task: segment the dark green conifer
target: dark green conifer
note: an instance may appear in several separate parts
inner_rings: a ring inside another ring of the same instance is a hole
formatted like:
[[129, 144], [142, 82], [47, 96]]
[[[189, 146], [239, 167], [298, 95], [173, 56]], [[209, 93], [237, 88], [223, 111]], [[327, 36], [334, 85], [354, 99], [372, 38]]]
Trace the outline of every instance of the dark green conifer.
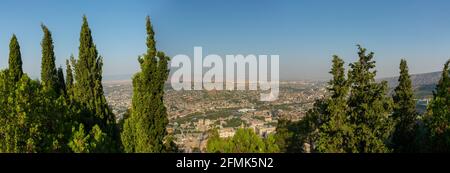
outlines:
[[84, 123], [86, 129], [90, 131], [97, 124], [104, 134], [105, 132], [107, 139], [102, 141], [109, 144], [100, 144], [103, 145], [109, 145], [109, 147], [100, 147], [109, 150], [105, 151], [95, 151], [98, 152], [103, 152], [116, 151], [118, 148], [120, 139], [118, 129], [116, 125], [115, 117], [109, 107], [106, 101], [103, 90], [102, 81], [102, 68], [103, 64], [101, 55], [99, 56], [93, 40], [86, 16], [83, 16], [83, 23], [81, 28], [80, 37], [79, 56], [77, 60], [73, 60], [75, 79], [72, 90], [74, 96], [74, 100], [79, 106], [80, 104], [83, 113], [80, 118], [82, 123]]
[[375, 61], [372, 60], [374, 56], [373, 52], [366, 54], [366, 49], [358, 45], [359, 53], [358, 51], [359, 59], [357, 62], [350, 64], [351, 69], [349, 72], [350, 95], [348, 99], [349, 118], [350, 126], [353, 126], [354, 137], [350, 139], [349, 144], [351, 144], [349, 150], [352, 152], [366, 153], [383, 152], [390, 152], [389, 148], [386, 145], [393, 129], [393, 121], [391, 120], [392, 100], [387, 97], [387, 82], [385, 81], [378, 83], [375, 80], [376, 75], [375, 66]]
[[98, 54], [97, 50], [92, 38], [91, 33], [86, 16], [83, 16], [83, 22], [80, 35], [79, 57], [74, 65], [75, 71], [74, 95], [77, 101], [87, 108], [89, 112], [93, 114], [95, 119], [98, 119], [101, 127], [105, 127], [109, 125], [115, 124], [114, 116], [110, 110], [106, 102], [103, 91], [102, 83], [102, 64], [103, 66], [102, 58]]
[[133, 93], [131, 113], [130, 117], [125, 120], [124, 126], [124, 130], [122, 133], [122, 141], [125, 152], [165, 152], [165, 147], [164, 143], [167, 132], [166, 133], [166, 128], [168, 121], [166, 109], [163, 102], [164, 90], [164, 84], [168, 77], [168, 63], [169, 59], [163, 52], [157, 52], [154, 37], [154, 32], [148, 16], [146, 20], [147, 38], [147, 52], [143, 57], [139, 57], [138, 60], [142, 71], [134, 75], [133, 80]]
[[320, 128], [319, 138], [317, 144], [317, 150], [321, 152], [334, 152], [332, 153], [352, 152], [352, 149], [347, 146], [351, 146], [349, 139], [353, 137], [353, 130], [348, 121], [348, 112], [347, 101], [349, 88], [347, 79], [345, 78], [345, 74], [344, 61], [335, 55], [332, 61], [332, 68], [330, 72], [333, 76], [331, 81], [329, 83], [329, 89], [331, 96], [326, 102], [326, 110], [323, 115], [324, 123]]
[[41, 80], [42, 84], [46, 89], [55, 91], [55, 92], [59, 93], [58, 88], [58, 76], [56, 67], [55, 62], [54, 48], [53, 44], [52, 35], [48, 28], [46, 26], [42, 24], [41, 26], [44, 33], [44, 35], [41, 44], [42, 49]]
[[9, 75], [13, 83], [15, 83], [19, 81], [23, 74], [22, 63], [22, 59], [20, 50], [20, 46], [18, 41], [16, 35], [13, 35], [10, 42], [9, 49], [10, 47], [9, 58]]
[[57, 71], [57, 83], [56, 87], [57, 86], [56, 90], [59, 95], [65, 95], [66, 93], [66, 86], [65, 82], [64, 75], [62, 67], [59, 67]]
[[430, 102], [428, 109], [426, 121], [426, 125], [429, 130], [430, 140], [430, 152], [450, 152], [450, 75], [450, 69], [449, 67], [450, 63], [450, 59], [445, 63], [441, 78], [439, 81], [435, 91], [433, 91], [433, 98]]
[[[69, 60], [66, 60], [66, 85], [65, 83], [67, 95], [70, 97], [71, 96], [73, 96], [73, 83], [74, 83], [72, 67]], [[72, 54], [70, 59], [74, 59]]]
[[394, 104], [393, 115], [392, 115], [395, 120], [396, 124], [392, 139], [393, 147], [395, 152], [413, 152], [414, 146], [415, 135], [416, 119], [417, 115], [416, 110], [416, 105], [414, 99], [414, 92], [412, 87], [412, 83], [409, 75], [408, 68], [406, 60], [402, 59], [400, 65], [400, 75], [398, 80], [399, 82], [398, 86], [395, 88], [393, 98]]

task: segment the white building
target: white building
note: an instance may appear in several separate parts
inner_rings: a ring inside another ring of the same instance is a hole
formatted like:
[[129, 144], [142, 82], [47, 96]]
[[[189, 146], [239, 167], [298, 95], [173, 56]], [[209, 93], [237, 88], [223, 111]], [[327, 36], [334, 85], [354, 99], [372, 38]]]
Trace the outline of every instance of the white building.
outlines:
[[233, 137], [235, 133], [235, 130], [232, 128], [223, 128], [219, 130], [219, 136], [222, 138], [226, 138]]

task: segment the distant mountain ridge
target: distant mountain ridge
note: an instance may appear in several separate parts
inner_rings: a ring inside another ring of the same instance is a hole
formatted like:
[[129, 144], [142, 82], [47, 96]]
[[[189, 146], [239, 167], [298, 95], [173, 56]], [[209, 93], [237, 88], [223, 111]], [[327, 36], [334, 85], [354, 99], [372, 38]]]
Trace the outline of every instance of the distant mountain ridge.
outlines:
[[[442, 74], [442, 72], [429, 72], [431, 73], [412, 74], [411, 77], [412, 82], [417, 98], [421, 98], [433, 95], [432, 94], [432, 92], [437, 84]], [[391, 77], [378, 79], [377, 81], [383, 81], [383, 80], [388, 82], [388, 85], [391, 92], [398, 84], [398, 76], [394, 77]]]
[[134, 74], [122, 74], [118, 75], [104, 75], [103, 77], [103, 81], [118, 81], [131, 80], [133, 75]]

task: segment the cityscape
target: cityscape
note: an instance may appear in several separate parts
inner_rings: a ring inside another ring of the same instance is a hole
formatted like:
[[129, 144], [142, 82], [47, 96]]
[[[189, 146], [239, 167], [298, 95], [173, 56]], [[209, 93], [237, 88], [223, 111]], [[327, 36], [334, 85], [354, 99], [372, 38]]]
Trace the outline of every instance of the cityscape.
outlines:
[[[280, 95], [278, 100], [271, 102], [263, 102], [258, 100], [261, 91], [208, 91], [204, 90], [200, 91], [176, 91], [171, 88], [170, 84], [166, 84], [165, 103], [168, 111], [169, 123], [167, 130], [169, 134], [174, 136], [176, 143], [183, 151], [188, 153], [197, 152], [206, 152], [205, 148], [210, 130], [217, 129], [221, 138], [232, 138], [238, 128], [251, 128], [261, 137], [267, 137], [267, 135], [275, 133], [277, 125], [278, 119], [284, 119], [292, 121], [299, 121], [306, 115], [307, 111], [313, 108], [315, 101], [325, 98], [327, 94], [327, 82], [319, 81], [282, 81], [280, 84]], [[116, 117], [117, 121], [120, 121], [130, 108], [133, 88], [130, 80], [109, 80], [104, 82], [105, 96]], [[416, 80], [413, 80], [416, 89], [416, 93], [421, 93], [420, 98], [416, 99], [417, 111], [422, 113], [426, 111], [426, 108], [432, 95], [432, 87], [428, 89], [422, 89], [422, 86], [434, 85], [438, 82], [439, 72], [432, 75], [426, 74], [414, 75]], [[393, 83], [392, 86], [396, 85], [396, 78], [391, 79], [387, 77], [387, 80]]]
[[[280, 94], [279, 99], [273, 102], [263, 102], [259, 101], [259, 91], [174, 91], [167, 83], [165, 97], [165, 104], [167, 108], [169, 119], [168, 132], [175, 137], [177, 145], [185, 152], [206, 152], [205, 149], [210, 130], [217, 129], [221, 138], [225, 138], [232, 137], [238, 128], [251, 128], [262, 137], [275, 133], [278, 119], [282, 118], [296, 121], [300, 120], [313, 105], [316, 100], [321, 99], [326, 95], [326, 82], [302, 81], [287, 81], [285, 82], [280, 82]], [[117, 81], [104, 81], [105, 95], [118, 120], [122, 119], [124, 115], [131, 106], [132, 88], [131, 81]]]

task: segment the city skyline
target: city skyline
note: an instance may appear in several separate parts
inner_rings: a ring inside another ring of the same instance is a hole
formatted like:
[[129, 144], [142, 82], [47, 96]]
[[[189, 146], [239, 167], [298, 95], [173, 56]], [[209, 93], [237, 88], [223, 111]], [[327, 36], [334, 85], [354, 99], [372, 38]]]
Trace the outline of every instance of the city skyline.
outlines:
[[[394, 1], [365, 2], [349, 1], [342, 2], [326, 1], [245, 1], [230, 1], [210, 2], [198, 0], [189, 2], [179, 1], [120, 1], [91, 1], [61, 2], [48, 0], [36, 2], [32, 1], [5, 1], [0, 9], [0, 68], [6, 68], [8, 60], [8, 44], [12, 34], [16, 34], [20, 42], [25, 72], [36, 78], [40, 76], [41, 50], [40, 43], [43, 35], [39, 25], [42, 23], [48, 26], [54, 37], [56, 64], [64, 66], [71, 53], [77, 56], [79, 43], [78, 38], [83, 14], [87, 15], [99, 53], [104, 59], [104, 76], [135, 74], [138, 69], [137, 57], [145, 52], [145, 16], [149, 15], [154, 23], [158, 48], [172, 57], [179, 54], [192, 55], [194, 46], [203, 46], [206, 54], [217, 54], [223, 56], [229, 54], [280, 54], [280, 80], [327, 80], [330, 76], [328, 72], [331, 65], [331, 56], [337, 53], [348, 64], [357, 60], [356, 44], [361, 44], [370, 51], [374, 51], [377, 64], [378, 78], [385, 77], [398, 76], [398, 65], [401, 58], [407, 58], [411, 74], [440, 71], [444, 63], [450, 56], [450, 25], [446, 20], [450, 16], [445, 9], [449, 2], [436, 0], [433, 4], [422, 1], [408, 1], [404, 0]], [[22, 6], [23, 2], [29, 5]]]

